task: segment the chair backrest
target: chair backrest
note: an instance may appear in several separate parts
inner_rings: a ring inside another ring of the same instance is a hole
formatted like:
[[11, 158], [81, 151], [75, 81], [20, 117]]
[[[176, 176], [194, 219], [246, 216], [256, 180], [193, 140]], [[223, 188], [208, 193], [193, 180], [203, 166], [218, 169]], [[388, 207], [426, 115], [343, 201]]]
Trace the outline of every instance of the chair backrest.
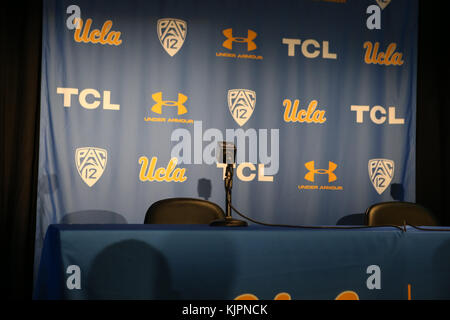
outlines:
[[438, 226], [439, 224], [433, 214], [427, 209], [419, 204], [407, 202], [396, 201], [394, 202], [388, 202], [378, 203], [371, 206], [366, 210], [366, 221], [368, 226], [395, 225], [400, 226], [407, 224], [417, 226]]
[[128, 223], [124, 216], [114, 212], [103, 210], [86, 210], [84, 211], [80, 211], [69, 213], [63, 216], [59, 223], [62, 224], [126, 224]]
[[206, 200], [190, 198], [170, 198], [158, 201], [152, 204], [147, 211], [144, 222], [146, 224], [208, 224], [213, 221], [226, 218], [223, 210], [216, 204]]

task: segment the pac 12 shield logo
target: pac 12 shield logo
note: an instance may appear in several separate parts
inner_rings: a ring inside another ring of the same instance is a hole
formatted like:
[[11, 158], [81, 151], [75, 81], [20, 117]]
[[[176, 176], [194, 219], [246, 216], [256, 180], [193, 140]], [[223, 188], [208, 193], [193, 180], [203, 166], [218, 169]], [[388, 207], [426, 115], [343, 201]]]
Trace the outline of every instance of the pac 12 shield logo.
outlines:
[[75, 161], [78, 173], [84, 182], [90, 187], [91, 187], [99, 180], [103, 173], [105, 169], [107, 162], [107, 150], [99, 148], [93, 147], [84, 147], [82, 148], [77, 148], [75, 152]]
[[390, 184], [394, 175], [394, 171], [395, 165], [394, 161], [386, 159], [371, 159], [368, 164], [368, 168], [370, 180], [376, 191], [381, 195], [387, 188]]
[[250, 118], [254, 110], [256, 102], [256, 94], [254, 91], [245, 89], [233, 89], [228, 91], [228, 106], [231, 114], [233, 118], [239, 126], [243, 126]]
[[160, 42], [162, 46], [170, 56], [174, 56], [181, 48], [184, 43], [186, 37], [187, 31], [187, 23], [183, 20], [171, 18], [164, 18], [158, 20], [157, 25], [157, 31]]

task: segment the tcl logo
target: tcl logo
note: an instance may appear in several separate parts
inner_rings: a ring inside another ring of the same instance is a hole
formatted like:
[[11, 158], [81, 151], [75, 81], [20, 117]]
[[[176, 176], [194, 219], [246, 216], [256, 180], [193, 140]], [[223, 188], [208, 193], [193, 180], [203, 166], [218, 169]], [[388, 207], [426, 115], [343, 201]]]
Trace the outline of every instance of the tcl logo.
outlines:
[[[322, 41], [322, 43], [314, 39], [300, 39], [282, 38], [282, 44], [288, 45], [288, 56], [296, 56], [298, 51], [300, 51], [303, 56], [310, 59], [320, 58], [325, 59], [331, 59], [335, 60], [338, 58], [338, 54], [330, 52], [330, 46], [329, 41]], [[299, 46], [300, 50], [296, 51], [296, 46]]]
[[356, 112], [356, 123], [364, 123], [367, 118], [364, 117], [365, 113], [369, 111], [369, 117], [372, 122], [378, 125], [384, 124], [386, 122], [391, 125], [403, 125], [406, 121], [402, 118], [396, 118], [396, 107], [389, 107], [387, 111], [384, 107], [380, 106], [375, 106], [371, 108], [370, 106], [358, 105], [352, 105], [350, 110]]
[[71, 107], [72, 101], [72, 96], [78, 96], [78, 100], [81, 106], [86, 109], [96, 109], [102, 104], [103, 109], [108, 110], [120, 110], [120, 105], [111, 103], [111, 91], [103, 91], [103, 95], [98, 91], [94, 89], [89, 89], [80, 90], [76, 88], [67, 88], [57, 87], [57, 94], [63, 94], [63, 99], [64, 107]]

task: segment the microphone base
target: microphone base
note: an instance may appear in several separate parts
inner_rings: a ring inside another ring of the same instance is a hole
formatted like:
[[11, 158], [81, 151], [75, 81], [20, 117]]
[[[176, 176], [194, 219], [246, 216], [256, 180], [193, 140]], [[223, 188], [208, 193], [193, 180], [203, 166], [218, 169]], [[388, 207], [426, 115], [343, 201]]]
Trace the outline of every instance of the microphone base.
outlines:
[[210, 223], [209, 225], [212, 226], [217, 226], [236, 227], [243, 227], [248, 226], [247, 222], [245, 221], [240, 220], [226, 217], [224, 220], [216, 220]]

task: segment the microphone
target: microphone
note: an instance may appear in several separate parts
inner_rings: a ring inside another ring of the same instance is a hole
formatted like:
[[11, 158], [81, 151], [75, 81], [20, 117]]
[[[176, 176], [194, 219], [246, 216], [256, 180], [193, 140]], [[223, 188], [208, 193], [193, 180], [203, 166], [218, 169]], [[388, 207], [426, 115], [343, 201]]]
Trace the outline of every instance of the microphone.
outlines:
[[217, 156], [217, 162], [226, 164], [225, 179], [225, 186], [226, 198], [225, 196], [226, 204], [226, 214], [225, 219], [221, 220], [216, 220], [210, 223], [210, 226], [248, 226], [247, 222], [240, 220], [232, 218], [231, 212], [232, 208], [231, 198], [232, 182], [234, 173], [234, 169], [236, 153], [236, 146], [232, 143], [223, 141], [218, 143]]

